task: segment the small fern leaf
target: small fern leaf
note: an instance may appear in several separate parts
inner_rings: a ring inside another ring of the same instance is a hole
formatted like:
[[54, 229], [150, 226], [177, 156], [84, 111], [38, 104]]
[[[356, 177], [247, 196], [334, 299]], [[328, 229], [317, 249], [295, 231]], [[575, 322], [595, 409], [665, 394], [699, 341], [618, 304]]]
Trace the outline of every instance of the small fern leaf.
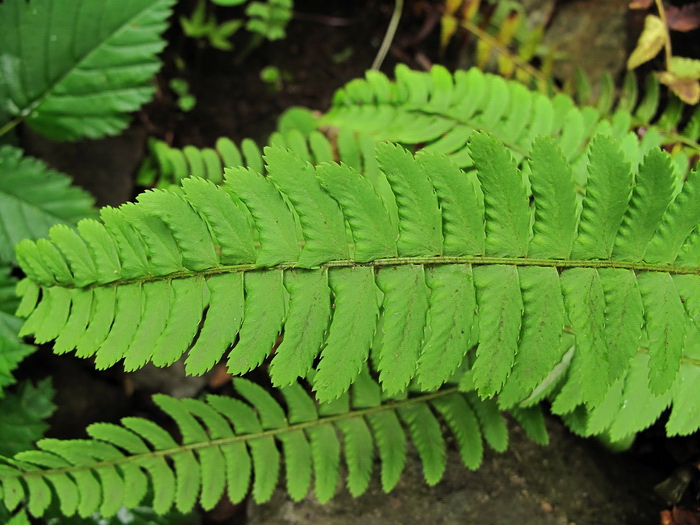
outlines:
[[643, 430], [652, 424], [669, 405], [671, 401], [672, 393], [668, 391], [658, 396], [653, 394], [649, 389], [648, 366], [649, 357], [644, 354], [640, 353], [635, 356], [625, 381], [620, 407], [609, 429], [609, 433], [612, 440], [617, 441], [635, 433]]
[[338, 427], [342, 434], [346, 461], [348, 471], [347, 478], [347, 487], [351, 494], [356, 497], [364, 493], [367, 489], [371, 476], [373, 463], [374, 451], [371, 434], [369, 429], [365, 421], [356, 419], [339, 422]]
[[424, 268], [419, 265], [384, 268], [377, 277], [377, 283], [384, 294], [383, 313], [383, 334], [379, 351], [379, 366], [382, 385], [389, 395], [403, 391], [414, 374], [421, 347], [428, 304], [429, 291], [425, 283]]
[[608, 347], [608, 378], [611, 383], [620, 377], [628, 367], [630, 361], [639, 350], [642, 333], [644, 307], [640, 293], [638, 281], [633, 272], [624, 269], [605, 268], [597, 270], [603, 290], [605, 303], [605, 323], [606, 339]]
[[626, 210], [631, 191], [632, 179], [631, 171], [617, 146], [609, 137], [599, 135], [591, 142], [589, 160], [589, 174], [579, 227], [579, 232], [573, 246], [572, 257], [586, 259], [591, 258], [606, 259], [610, 258], [616, 237]]
[[[407, 443], [406, 436], [396, 412], [390, 412], [370, 412], [367, 416], [376, 444], [378, 455], [381, 462], [381, 480], [382, 488], [385, 492], [389, 492], [396, 486], [405, 467], [407, 456]], [[366, 367], [354, 383], [352, 389], [353, 405], [358, 408], [375, 408], [381, 406], [382, 402], [381, 390], [379, 386], [371, 377]]]
[[251, 170], [240, 169], [226, 170], [226, 184], [230, 191], [236, 194], [245, 205], [254, 219], [259, 231], [261, 247], [255, 263], [259, 266], [273, 266], [285, 261], [298, 260], [300, 252], [300, 241], [295, 224], [294, 217], [282, 197], [269, 180]]
[[478, 266], [474, 271], [477, 294], [477, 302], [480, 306], [479, 315], [479, 343], [476, 360], [474, 364], [474, 384], [482, 397], [492, 397], [501, 389], [513, 366], [521, 327], [521, 316], [523, 309], [522, 297], [518, 279], [517, 268], [504, 265]]
[[614, 256], [624, 260], [640, 260], [644, 254], [646, 247], [671, 200], [674, 181], [673, 170], [670, 157], [660, 150], [654, 149], [646, 156], [640, 168], [633, 190], [633, 195], [623, 221], [614, 249]]
[[245, 215], [238, 204], [226, 193], [218, 191], [212, 183], [201, 179], [187, 178], [182, 181], [182, 186], [188, 200], [195, 210], [201, 214], [214, 233], [216, 242], [220, 248], [221, 264], [242, 264], [255, 262], [256, 255], [253, 236]]
[[[333, 293], [333, 315], [325, 347], [322, 351], [313, 384], [317, 399], [322, 402], [336, 398], [346, 391], [354, 381], [367, 360], [374, 337], [379, 314], [378, 291], [371, 268], [356, 267], [354, 268], [342, 268], [332, 272], [329, 277], [331, 289]], [[355, 305], [363, 305], [358, 310]]]
[[554, 268], [522, 267], [518, 270], [518, 280], [521, 290], [524, 313], [517, 355], [509, 381], [516, 381], [520, 387], [522, 399], [530, 394], [548, 375], [562, 357], [562, 328], [565, 324], [565, 314], [560, 282], [558, 273]]
[[410, 153], [396, 145], [388, 144], [380, 144], [377, 148], [377, 158], [395, 194], [399, 212], [399, 229], [398, 250], [399, 256], [432, 255], [440, 255], [442, 251], [442, 222], [437, 200], [427, 175], [414, 160]]
[[673, 408], [666, 424], [666, 431], [668, 436], [685, 435], [689, 435], [697, 430], [700, 425], [700, 400], [697, 394], [696, 386], [700, 380], [700, 368], [686, 363], [681, 364], [677, 382], [677, 390], [674, 394], [673, 404]]
[[422, 462], [425, 480], [430, 485], [434, 485], [442, 478], [446, 465], [446, 450], [439, 423], [427, 405], [423, 404], [400, 408], [398, 413], [408, 426]]
[[483, 458], [483, 445], [478, 421], [474, 412], [462, 395], [453, 394], [433, 400], [430, 402], [442, 416], [455, 437], [463, 463], [472, 470], [479, 468]]
[[275, 386], [287, 386], [300, 377], [305, 377], [320, 350], [330, 318], [330, 290], [328, 284], [328, 276], [326, 271], [312, 272], [299, 270], [285, 273], [285, 286], [290, 295], [288, 319], [285, 325], [285, 336], [270, 366], [270, 375]]
[[442, 215], [442, 230], [444, 238], [443, 252], [445, 256], [480, 255], [484, 253], [484, 211], [483, 196], [473, 172], [463, 172], [447, 158], [424, 150], [416, 154], [416, 161], [431, 180], [438, 198]]
[[497, 257], [506, 256], [518, 257], [526, 255], [529, 237], [530, 214], [521, 175], [517, 170], [514, 160], [507, 150], [503, 149], [495, 139], [483, 133], [474, 133], [470, 139], [470, 154], [477, 168], [477, 174], [483, 190], [486, 210], [486, 254]]
[[286, 292], [283, 284], [284, 274], [280, 272], [254, 272], [246, 273], [244, 277], [244, 290], [245, 296], [244, 317], [239, 336], [239, 341], [230, 354], [227, 365], [232, 373], [243, 374], [259, 366], [271, 352], [282, 326], [285, 317], [286, 303], [285, 296]]
[[686, 317], [679, 295], [669, 274], [661, 273], [642, 273], [637, 279], [643, 302], [646, 318], [646, 325], [649, 342], [649, 385], [653, 394], [660, 395], [667, 391], [675, 379], [683, 350], [686, 327]]
[[[311, 426], [305, 430], [309, 440], [311, 457], [309, 464], [313, 463], [313, 472], [315, 479], [315, 490], [317, 499], [322, 503], [329, 501], [335, 492], [338, 478], [340, 458], [340, 442], [334, 430], [326, 426]], [[315, 404], [313, 400], [297, 382], [281, 390], [288, 407], [289, 424], [304, 423], [318, 420], [319, 415]]]
[[598, 272], [591, 268], [570, 269], [562, 275], [561, 283], [569, 320], [576, 334], [576, 348], [571, 365], [580, 399], [587, 404], [595, 405], [601, 402], [609, 385], [608, 378], [608, 358], [605, 342], [605, 306], [603, 289]]
[[210, 298], [205, 320], [199, 335], [190, 350], [190, 355], [185, 362], [187, 374], [201, 375], [214, 366], [229, 347], [231, 341], [235, 340], [241, 326], [244, 310], [244, 293], [243, 274], [223, 274], [210, 276], [206, 282]]
[[462, 362], [470, 342], [476, 339], [476, 332], [474, 328], [476, 303], [472, 269], [468, 264], [430, 268], [427, 272], [427, 284], [430, 289], [430, 301], [427, 324], [429, 330], [417, 366], [418, 380], [424, 390], [436, 389], [449, 379]]
[[484, 440], [495, 452], [502, 452], [506, 450], [508, 446], [509, 437], [508, 430], [506, 423], [494, 400], [483, 400], [478, 398], [473, 394], [468, 394], [467, 398], [480, 424]]
[[576, 211], [576, 195], [570, 167], [555, 142], [550, 138], [539, 137], [534, 141], [531, 152], [530, 177], [535, 205], [535, 217], [533, 237], [529, 245], [529, 256], [536, 257], [559, 258], [569, 258], [576, 233], [577, 216]]
[[700, 222], [700, 207], [697, 203], [700, 199], [700, 169], [695, 168], [689, 175], [680, 192], [666, 210], [657, 229], [657, 234], [650, 241], [644, 255], [644, 261], [665, 264], [670, 264], [674, 262], [682, 247]]
[[381, 199], [366, 178], [359, 176], [356, 171], [346, 165], [322, 164], [317, 169], [317, 176], [322, 187], [341, 205], [345, 218], [348, 222], [353, 235], [354, 247], [354, 258], [359, 262], [365, 262], [379, 258], [397, 256], [397, 248], [396, 243], [399, 236], [398, 230], [385, 227], [392, 222]]
[[323, 192], [315, 175], [315, 171], [311, 164], [303, 160], [292, 153], [279, 148], [269, 147], [265, 149], [268, 177], [290, 201], [300, 220], [304, 237], [304, 245], [299, 260], [300, 267], [313, 267], [330, 260], [347, 259], [349, 255], [342, 213], [336, 202], [327, 194]]

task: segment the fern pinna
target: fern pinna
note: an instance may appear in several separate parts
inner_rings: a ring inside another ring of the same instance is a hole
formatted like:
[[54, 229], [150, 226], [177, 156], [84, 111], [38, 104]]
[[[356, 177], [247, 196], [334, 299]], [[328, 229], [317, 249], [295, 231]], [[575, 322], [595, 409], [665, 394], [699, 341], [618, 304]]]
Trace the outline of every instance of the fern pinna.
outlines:
[[[377, 168], [374, 159], [374, 147], [377, 141], [397, 142], [410, 149], [418, 148], [447, 156], [461, 168], [470, 167], [471, 161], [467, 140], [473, 129], [487, 131], [507, 145], [520, 164], [524, 161], [535, 137], [543, 134], [553, 137], [571, 166], [576, 182], [584, 185], [587, 175], [586, 147], [596, 133], [609, 135], [619, 140], [621, 150], [634, 170], [647, 152], [664, 145], [669, 149], [679, 178], [683, 177], [700, 151], [700, 110], [696, 110], [682, 129], [678, 125], [685, 106], [673, 97], [662, 111], [659, 102], [659, 84], [653, 75], [648, 79], [641, 100], [638, 94], [637, 82], [633, 75], [628, 76], [612, 111], [614, 89], [610, 83], [595, 107], [577, 103], [570, 97], [561, 93], [551, 96], [529, 90], [522, 83], [483, 73], [476, 68], [451, 73], [441, 66], [434, 66], [430, 72], [418, 72], [398, 65], [394, 81], [378, 71], [368, 71], [366, 79], [354, 79], [338, 91], [328, 112], [318, 118], [303, 108], [293, 108], [281, 118], [279, 131], [269, 136], [268, 145], [287, 147], [313, 164], [331, 160], [342, 161], [371, 177]], [[224, 167], [244, 165], [264, 174], [261, 150], [250, 139], [243, 140], [240, 148], [227, 138], [219, 138], [214, 148], [197, 148], [186, 145], [181, 151], [155, 139], [150, 142], [150, 153], [139, 174], [140, 185], [165, 187], [188, 176], [201, 176], [220, 184]]]
[[[181, 190], [142, 193], [137, 204], [102, 209], [102, 221], [81, 220], [76, 231], [57, 225], [50, 232], [50, 240], [21, 241], [16, 256], [27, 276], [19, 285], [19, 315], [28, 316], [22, 333], [34, 334], [36, 341], [55, 340], [55, 350], [94, 358], [99, 368], [123, 361], [128, 370], [149, 362], [165, 366], [187, 353], [186, 368], [192, 375], [207, 371], [228, 352], [228, 370], [239, 375], [262, 364], [274, 352], [268, 367], [272, 382], [296, 399], [288, 400], [290, 428], [262, 394], [253, 400], [240, 387], [249, 383], [236, 381], [237, 388], [262, 417], [256, 424], [235, 401], [177, 402], [165, 397], [156, 399], [179, 423], [184, 445], [174, 442], [159, 426], [127, 418], [121, 426], [90, 427], [95, 441], [41, 441], [40, 450], [4, 460], [0, 484], [8, 508], [28, 496], [29, 510], [40, 515], [51, 496], [50, 482], [68, 513], [115, 512], [114, 505], [135, 504], [143, 497], [146, 476], [155, 484], [154, 507], [164, 511], [174, 501], [181, 510], [193, 504], [201, 483], [202, 505], [212, 506], [227, 478], [232, 499], [241, 499], [250, 472], [250, 456], [240, 453], [241, 471], [221, 465], [231, 463], [227, 446], [247, 440], [255, 471], [253, 494], [261, 500], [277, 478], [278, 460], [260, 452], [263, 438], [277, 436], [287, 453], [288, 490], [294, 498], [305, 495], [312, 464], [322, 498], [331, 497], [337, 476], [337, 453], [314, 450], [313, 428], [337, 428], [343, 437], [353, 493], [360, 493], [370, 465], [362, 453], [375, 440], [390, 481], [403, 463], [390, 454], [403, 454], [405, 441], [395, 413], [381, 430], [359, 407], [377, 407], [385, 415], [397, 410], [425, 462], [429, 481], [440, 479], [442, 450], [437, 414], [451, 427], [466, 455], [465, 463], [475, 465], [479, 449], [478, 426], [495, 448], [503, 448], [502, 424], [497, 409], [509, 409], [533, 435], [542, 438], [541, 414], [535, 405], [547, 396], [555, 412], [582, 434], [605, 433], [618, 440], [651, 424], [665, 408], [672, 406], [667, 425], [668, 434], [690, 433], [700, 425], [700, 400], [692, 388], [700, 380], [700, 206], [697, 205], [700, 170], [678, 181], [667, 154], [652, 149], [635, 172], [615, 141], [603, 134], [593, 139], [588, 153], [586, 186], [579, 188], [559, 147], [549, 138], [538, 138], [519, 171], [508, 149], [486, 133], [473, 133], [468, 143], [473, 169], [462, 171], [446, 157], [423, 151], [414, 156], [391, 143], [377, 146], [377, 161], [382, 170], [366, 178], [344, 164], [320, 163], [316, 168], [281, 147], [266, 149], [266, 178], [248, 168], [230, 169], [221, 187], [203, 179], [183, 179]], [[294, 427], [314, 420], [311, 400], [295, 385], [305, 377], [322, 407], [336, 407], [324, 423]], [[100, 498], [100, 489], [121, 495], [115, 503]], [[438, 399], [460, 404], [442, 411]], [[406, 415], [409, 404], [423, 415]], [[359, 401], [370, 388], [372, 401]], [[162, 459], [172, 457], [175, 472]]]
[[[280, 462], [284, 459], [287, 492], [297, 501], [307, 496], [313, 481], [315, 497], [324, 504], [337, 492], [342, 457], [346, 466], [348, 490], [356, 497], [367, 490], [373, 470], [375, 450], [381, 463], [380, 474], [383, 489], [389, 491], [396, 485], [407, 462], [407, 442], [413, 442], [423, 464], [425, 480], [432, 485], [440, 480], [446, 465], [446, 449], [439, 417], [454, 436], [464, 464], [473, 469], [481, 464], [484, 442], [497, 451], [504, 451], [508, 442], [508, 429], [493, 400], [481, 400], [472, 393], [459, 393], [455, 387], [407, 398], [384, 399], [376, 383], [365, 370], [347, 393], [332, 402], [318, 405], [297, 382], [281, 390], [286, 410], [262, 387], [242, 378], [233, 379], [239, 398], [211, 395], [205, 401], [156, 395], [155, 403], [173, 419], [182, 438], [180, 442], [155, 423], [138, 417], [123, 418], [120, 425], [101, 423], [88, 426], [89, 440], [39, 440], [37, 450], [23, 452], [0, 463], [0, 498], [12, 510], [24, 500], [31, 515], [42, 516], [56, 494], [63, 515], [112, 516], [123, 506], [133, 508], [146, 498], [157, 513], [166, 513], [174, 504], [180, 512], [189, 511], [198, 501], [204, 509], [212, 509], [224, 494], [233, 502], [240, 502], [251, 488], [255, 501], [268, 501], [280, 478]], [[538, 433], [542, 420], [520, 411]]]

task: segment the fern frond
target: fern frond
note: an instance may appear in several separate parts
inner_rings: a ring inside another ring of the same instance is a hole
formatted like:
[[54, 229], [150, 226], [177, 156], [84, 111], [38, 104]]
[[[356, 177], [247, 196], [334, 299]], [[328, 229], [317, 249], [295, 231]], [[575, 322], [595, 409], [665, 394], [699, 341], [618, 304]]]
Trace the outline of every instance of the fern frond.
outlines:
[[[678, 160], [677, 179], [683, 178], [688, 168], [688, 157], [699, 152], [697, 116], [679, 135], [675, 129], [680, 115], [676, 106], [667, 108], [666, 117], [654, 120], [658, 105], [658, 84], [651, 83], [643, 100], [638, 103], [635, 94], [623, 92], [618, 108], [611, 114], [589, 106], [578, 106], [568, 95], [558, 94], [551, 97], [528, 90], [522, 83], [483, 73], [477, 68], [452, 74], [440, 66], [434, 66], [430, 72], [417, 72], [399, 64], [395, 70], [396, 81], [390, 81], [379, 72], [368, 73], [366, 79], [355, 79], [336, 92], [330, 110], [320, 118], [319, 125], [365, 133], [379, 141], [390, 141], [447, 155], [460, 167], [472, 167], [466, 139], [471, 130], [484, 130], [494, 135], [509, 147], [520, 164], [536, 136], [545, 135], [552, 136], [573, 168], [577, 184], [585, 183], [585, 154], [590, 139], [597, 133], [607, 134], [621, 141], [628, 162], [639, 162], [647, 152], [663, 144], [681, 141], [687, 146], [676, 153]], [[632, 132], [641, 126], [646, 129], [642, 141]]]
[[97, 422], [86, 429], [91, 439], [71, 440], [42, 439], [35, 450], [20, 452], [12, 458], [0, 458], [0, 498], [11, 511], [24, 501], [31, 515], [39, 518], [56, 497], [64, 516], [87, 516], [97, 512], [104, 518], [114, 515], [121, 507], [137, 507], [152, 490], [152, 506], [159, 515], [174, 507], [186, 513], [198, 502], [207, 510], [213, 508], [224, 494], [233, 502], [240, 502], [251, 489], [256, 502], [268, 501], [277, 485], [284, 459], [287, 492], [295, 501], [305, 498], [312, 487], [320, 503], [325, 503], [338, 491], [342, 457], [348, 470], [347, 488], [357, 497], [365, 491], [372, 472], [375, 444], [378, 453], [384, 490], [391, 491], [404, 469], [409, 441], [415, 445], [422, 462], [426, 481], [432, 485], [441, 479], [445, 465], [445, 449], [439, 417], [443, 417], [458, 443], [466, 464], [471, 468], [479, 467], [483, 448], [482, 436], [500, 449], [507, 443], [507, 434], [486, 437], [487, 424], [505, 431], [500, 414], [493, 411], [493, 401], [481, 401], [472, 393], [459, 393], [455, 388], [401, 399], [383, 400], [379, 386], [365, 370], [349, 391], [333, 403], [317, 405], [298, 382], [281, 390], [285, 408], [260, 386], [242, 378], [233, 379], [238, 398], [209, 395], [205, 401], [156, 395], [153, 401], [175, 422], [180, 441], [151, 421], [134, 417], [123, 418], [120, 425]]
[[[228, 138], [222, 137], [217, 140], [213, 148], [197, 148], [193, 146], [186, 146], [181, 149], [169, 147], [165, 142], [154, 139], [149, 140], [149, 153], [140, 169], [137, 182], [140, 186], [166, 188], [188, 177], [196, 177], [208, 179], [216, 184], [223, 183], [224, 168], [245, 167], [262, 174], [267, 173], [261, 148], [252, 139], [243, 139], [239, 146]], [[291, 129], [273, 133], [267, 142], [267, 146], [275, 146], [291, 150], [303, 160], [315, 165], [333, 161], [342, 162], [369, 176], [376, 169], [374, 154], [375, 141], [369, 137], [342, 130], [333, 142], [318, 130], [303, 130], [292, 127]]]
[[[654, 73], [640, 79], [631, 71], [627, 72], [620, 91], [616, 96], [612, 79], [606, 74], [601, 80], [601, 92], [595, 102], [590, 95], [590, 85], [584, 74], [579, 71], [575, 82], [574, 99], [581, 105], [595, 105], [603, 115], [610, 114], [621, 124], [623, 119], [630, 119], [632, 128], [651, 128], [663, 134], [666, 141], [682, 145], [688, 155], [697, 155], [700, 136], [700, 111], [686, 105], [675, 95], [671, 92], [664, 106], [659, 80]], [[683, 117], [686, 112], [692, 116], [686, 121]]]
[[[602, 404], [608, 391], [628, 373], [637, 354], [649, 355], [648, 385], [654, 394], [674, 396], [681, 366], [696, 366], [693, 333], [700, 302], [700, 233], [696, 194], [700, 171], [693, 171], [669, 203], [667, 191], [649, 196], [650, 167], [662, 181], [674, 179], [668, 154], [651, 152], [637, 174], [627, 162], [618, 142], [606, 136], [594, 137], [588, 152], [583, 199], [576, 198], [575, 181], [554, 140], [536, 139], [527, 176], [504, 146], [487, 134], [475, 133], [468, 142], [475, 169], [464, 173], [443, 157], [424, 151], [414, 157], [391, 143], [377, 147], [379, 192], [370, 179], [343, 165], [324, 164], [315, 168], [289, 151], [266, 149], [268, 178], [245, 168], [230, 169], [221, 188], [201, 179], [185, 180], [182, 193], [159, 190], [142, 193], [138, 203], [103, 210], [103, 222], [81, 221], [77, 233], [59, 225], [50, 231], [51, 241], [24, 241], [17, 246], [17, 257], [29, 279], [22, 282], [22, 315], [29, 316], [22, 332], [43, 341], [55, 339], [57, 352], [76, 348], [80, 357], [94, 356], [98, 367], [107, 367], [123, 359], [130, 370], [151, 362], [163, 367], [187, 353], [186, 368], [190, 374], [203, 374], [228, 352], [231, 372], [245, 373], [273, 355], [269, 369], [274, 385], [284, 386], [319, 369], [312, 384], [320, 401], [338, 398], [356, 380], [364, 362], [369, 359], [387, 395], [399, 394], [414, 380], [427, 389], [439, 388], [464, 363], [472, 374], [460, 384], [486, 398], [506, 393], [503, 408], [552, 393], [558, 411], [564, 413], [582, 404], [591, 409]], [[396, 206], [396, 227], [379, 191]], [[354, 428], [352, 441], [361, 447], [365, 430]], [[648, 240], [639, 248], [637, 234]]]
[[246, 29], [270, 40], [276, 40], [284, 38], [286, 25], [292, 16], [292, 0], [267, 0], [266, 2], [254, 1], [248, 4], [246, 8], [246, 13], [250, 18], [246, 25]]
[[[0, 4], [0, 53], [3, 57], [3, 80], [0, 84], [0, 99], [6, 101], [0, 109], [0, 135], [25, 119], [34, 130], [55, 139], [71, 140], [83, 137], [95, 138], [117, 133], [125, 128], [129, 121], [128, 113], [136, 110], [151, 98], [154, 88], [148, 81], [161, 66], [157, 56], [166, 43], [159, 36], [164, 30], [174, 0], [106, 0], [102, 2], [74, 2], [70, 0], [9, 0]], [[51, 45], [35, 45], [38, 40]]]

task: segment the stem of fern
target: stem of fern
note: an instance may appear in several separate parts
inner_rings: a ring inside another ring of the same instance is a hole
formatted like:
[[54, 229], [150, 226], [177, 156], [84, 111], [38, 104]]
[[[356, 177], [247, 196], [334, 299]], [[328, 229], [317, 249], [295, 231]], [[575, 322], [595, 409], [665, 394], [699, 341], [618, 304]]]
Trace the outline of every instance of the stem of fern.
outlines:
[[666, 15], [662, 0], [655, 0], [655, 2], [660, 18], [663, 23], [664, 29], [664, 39], [665, 61], [666, 70], [670, 72], [670, 68], [672, 56], [672, 51], [670, 37]]
[[[118, 286], [135, 283], [143, 283], [155, 281], [191, 278], [195, 276], [205, 276], [238, 272], [254, 272], [276, 270], [303, 270], [325, 268], [370, 267], [377, 268], [410, 265], [440, 265], [449, 264], [492, 265], [527, 266], [553, 267], [562, 270], [569, 268], [617, 268], [635, 271], [665, 272], [681, 275], [700, 275], [700, 267], [680, 266], [611, 260], [579, 260], [547, 259], [515, 257], [467, 256], [416, 256], [414, 257], [396, 257], [380, 259], [361, 263], [348, 259], [328, 261], [314, 268], [301, 268], [294, 262], [282, 263], [272, 267], [259, 267], [252, 264], [223, 265], [201, 270], [182, 270], [165, 275], [148, 275], [140, 278], [122, 279], [103, 284], [96, 283], [81, 287], [86, 289], [96, 287]], [[65, 288], [74, 288], [72, 284], [59, 284]]]
[[396, 0], [393, 12], [386, 33], [376, 56], [371, 67], [372, 70], [379, 70], [387, 54], [396, 32], [401, 16], [403, 9], [404, 0]]

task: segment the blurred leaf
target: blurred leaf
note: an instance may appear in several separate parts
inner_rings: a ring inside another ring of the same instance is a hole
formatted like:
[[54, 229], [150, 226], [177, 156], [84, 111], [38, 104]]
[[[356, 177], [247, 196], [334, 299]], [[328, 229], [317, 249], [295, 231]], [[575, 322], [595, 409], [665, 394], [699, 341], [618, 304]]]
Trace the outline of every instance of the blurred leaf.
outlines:
[[454, 16], [446, 15], [441, 18], [440, 48], [440, 52], [443, 53], [445, 49], [454, 35], [458, 27], [458, 21]]
[[669, 6], [666, 9], [666, 17], [669, 28], [674, 31], [685, 32], [691, 31], [700, 27], [700, 3], [696, 2], [697, 3], [688, 4], [681, 7]]
[[629, 8], [631, 9], [638, 10], [642, 10], [647, 9], [652, 5], [654, 0], [631, 0], [629, 3]]
[[74, 225], [82, 218], [96, 216], [96, 211], [92, 208], [93, 198], [81, 189], [71, 185], [71, 179], [64, 174], [51, 170], [41, 161], [28, 157], [23, 157], [20, 149], [9, 146], [0, 146], [0, 262], [15, 262], [14, 245], [24, 238], [36, 239], [46, 236], [50, 227], [58, 223]]
[[201, 38], [207, 36], [216, 26], [216, 21], [212, 18], [207, 18], [206, 13], [206, 3], [200, 0], [189, 18], [185, 17], [180, 17], [180, 22], [185, 36], [192, 38]]
[[644, 29], [641, 34], [635, 48], [628, 59], [627, 68], [631, 70], [648, 61], [655, 57], [663, 48], [666, 37], [666, 28], [660, 17], [653, 15], [647, 15]]
[[700, 79], [700, 60], [690, 58], [673, 56], [671, 60], [670, 67], [670, 72], [679, 77], [696, 79]]
[[466, 8], [464, 12], [464, 20], [471, 21], [475, 17], [479, 10], [481, 2], [480, 0], [466, 0]]
[[210, 32], [208, 36], [210, 44], [215, 48], [223, 51], [227, 51], [233, 48], [232, 44], [227, 40], [244, 25], [242, 20], [235, 19], [224, 22], [217, 26]]
[[214, 4], [222, 6], [233, 6], [240, 5], [246, 2], [248, 0], [211, 0]]
[[[18, 301], [15, 292], [17, 281], [10, 274], [10, 266], [0, 266], [0, 402], [3, 395], [3, 388], [16, 382], [12, 373], [26, 356], [32, 353], [36, 349], [32, 345], [24, 344], [18, 336], [18, 331], [24, 321], [14, 316]], [[0, 442], [3, 435], [0, 431]]]
[[463, 4], [463, 0], [445, 0], [444, 15], [451, 16], [455, 16], [456, 12]]
[[17, 393], [9, 394], [0, 401], [0, 412], [2, 416], [0, 420], [0, 455], [11, 456], [19, 452], [31, 449], [36, 441], [42, 438], [49, 425], [44, 420], [53, 414], [56, 408], [52, 400], [54, 393], [50, 378], [39, 382], [35, 388], [29, 381], [21, 384]]
[[695, 79], [678, 77], [670, 72], [662, 72], [658, 74], [659, 81], [664, 84], [684, 102], [690, 105], [694, 105], [700, 102], [700, 82]]

